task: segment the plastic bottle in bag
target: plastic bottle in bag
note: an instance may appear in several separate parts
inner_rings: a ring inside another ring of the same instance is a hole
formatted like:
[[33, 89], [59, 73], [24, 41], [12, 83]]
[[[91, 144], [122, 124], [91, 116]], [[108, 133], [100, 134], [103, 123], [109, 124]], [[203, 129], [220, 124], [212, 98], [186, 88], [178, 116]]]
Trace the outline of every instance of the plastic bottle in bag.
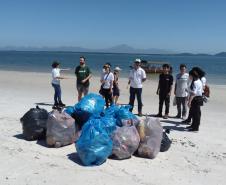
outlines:
[[163, 131], [162, 127], [158, 118], [155, 118], [147, 117], [140, 123], [141, 125], [137, 127], [140, 135], [141, 141], [138, 150], [138, 155], [141, 157], [150, 158], [152, 159], [156, 157], [160, 150], [161, 143], [162, 139], [162, 135]]

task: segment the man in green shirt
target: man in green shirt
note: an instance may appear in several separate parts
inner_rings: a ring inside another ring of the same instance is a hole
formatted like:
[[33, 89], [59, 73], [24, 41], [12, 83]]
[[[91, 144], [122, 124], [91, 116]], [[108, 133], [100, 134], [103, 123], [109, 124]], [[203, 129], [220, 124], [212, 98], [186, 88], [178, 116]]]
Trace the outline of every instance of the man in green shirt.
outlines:
[[91, 72], [88, 66], [85, 65], [85, 58], [86, 57], [82, 56], [80, 58], [80, 65], [76, 67], [75, 72], [75, 74], [77, 78], [77, 85], [78, 97], [78, 101], [80, 101], [82, 97], [83, 93], [85, 97], [86, 94], [88, 94], [89, 88], [89, 79], [90, 79], [92, 75], [91, 76]]

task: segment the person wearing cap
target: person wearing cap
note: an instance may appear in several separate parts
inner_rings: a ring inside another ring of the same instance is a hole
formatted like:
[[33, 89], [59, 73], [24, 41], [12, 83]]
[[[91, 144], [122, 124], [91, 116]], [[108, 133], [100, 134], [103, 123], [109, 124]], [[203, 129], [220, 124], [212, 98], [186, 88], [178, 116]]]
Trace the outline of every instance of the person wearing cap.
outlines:
[[116, 105], [118, 100], [118, 99], [120, 95], [120, 91], [118, 82], [119, 80], [119, 73], [121, 70], [121, 68], [117, 67], [116, 66], [114, 70], [114, 74], [113, 89], [113, 101]]
[[101, 88], [99, 92], [104, 98], [106, 103], [106, 107], [108, 107], [110, 102], [110, 106], [113, 102], [112, 93], [113, 86], [114, 76], [110, 69], [110, 66], [107, 62], [103, 67], [103, 72], [101, 76], [100, 83], [101, 81]]
[[54, 89], [54, 104], [52, 108], [55, 109], [57, 109], [59, 107], [63, 107], [66, 105], [62, 102], [61, 97], [61, 93], [62, 95], [61, 91], [60, 80], [62, 79], [66, 79], [66, 78], [61, 76], [60, 73], [60, 71], [65, 70], [70, 70], [68, 69], [60, 69], [59, 66], [60, 68], [60, 63], [56, 61], [55, 60], [52, 64], [52, 80], [51, 84]]
[[77, 78], [77, 85], [78, 97], [78, 101], [80, 101], [82, 97], [83, 94], [84, 96], [88, 94], [89, 88], [90, 82], [89, 84], [89, 79], [92, 77], [91, 72], [88, 66], [86, 66], [85, 61], [85, 57], [83, 56], [80, 57], [80, 62], [79, 66], [77, 66], [75, 70], [75, 74]]
[[132, 112], [134, 106], [135, 96], [137, 96], [138, 106], [138, 116], [142, 116], [142, 105], [143, 107], [142, 100], [142, 84], [146, 79], [146, 74], [144, 70], [140, 67], [141, 61], [140, 59], [136, 59], [134, 62], [134, 64], [133, 68], [130, 72], [129, 77], [130, 91], [130, 95], [129, 104], [131, 107], [130, 111]]

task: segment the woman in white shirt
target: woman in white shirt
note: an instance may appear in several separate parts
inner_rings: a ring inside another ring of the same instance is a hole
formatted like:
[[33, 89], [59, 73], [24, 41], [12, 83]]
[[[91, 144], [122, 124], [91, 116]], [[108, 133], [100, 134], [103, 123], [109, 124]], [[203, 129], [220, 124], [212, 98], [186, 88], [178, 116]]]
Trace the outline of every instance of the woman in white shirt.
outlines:
[[201, 116], [201, 110], [200, 106], [204, 105], [203, 104], [202, 94], [203, 92], [203, 86], [201, 80], [199, 79], [199, 75], [197, 71], [193, 70], [192, 69], [189, 73], [189, 76], [192, 78], [192, 82], [190, 86], [190, 94], [188, 102], [188, 106], [190, 109], [191, 114], [192, 122], [191, 126], [187, 127], [188, 131], [198, 131], [199, 129], [200, 122]]
[[[60, 81], [61, 79], [65, 79], [65, 78], [60, 76], [60, 73], [61, 69], [59, 67], [60, 65], [61, 64], [55, 61], [52, 64], [52, 83], [51, 81], [52, 87], [53, 87], [55, 92], [54, 95], [54, 106], [51, 108], [55, 109], [59, 107], [63, 107], [66, 105], [62, 102], [61, 97], [61, 90]], [[68, 70], [67, 68], [66, 70]]]
[[110, 66], [109, 64], [105, 64], [103, 67], [103, 74], [102, 72], [100, 83], [101, 81], [101, 87], [100, 94], [105, 98], [106, 106], [107, 107], [108, 107], [110, 102], [110, 105], [113, 103], [112, 92], [114, 77], [113, 73], [110, 70]]

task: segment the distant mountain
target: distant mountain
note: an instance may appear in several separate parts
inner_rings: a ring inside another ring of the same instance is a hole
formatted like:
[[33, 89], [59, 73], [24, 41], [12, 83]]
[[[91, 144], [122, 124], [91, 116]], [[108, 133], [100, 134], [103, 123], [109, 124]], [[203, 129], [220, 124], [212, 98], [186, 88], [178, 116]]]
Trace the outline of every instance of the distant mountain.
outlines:
[[222, 52], [215, 54], [215, 56], [224, 57], [226, 57], [226, 52]]
[[154, 48], [146, 49], [140, 49], [134, 48], [125, 44], [120, 44], [122, 45], [117, 45], [109, 48], [99, 49], [91, 49], [87, 48], [70, 46], [52, 47], [16, 47], [14, 46], [0, 47], [0, 51], [49, 51], [76, 52], [87, 52], [116, 53], [120, 53], [139, 54], [158, 54], [167, 55], [186, 56], [215, 56], [226, 57], [226, 52], [221, 52], [214, 55], [207, 54], [201, 53], [196, 54], [187, 52], [182, 53], [178, 53], [168, 50]]
[[181, 56], [211, 56], [213, 55], [201, 53], [194, 54], [192, 53], [179, 53], [174, 55]]
[[18, 51], [62, 51], [81, 52], [96, 52], [115, 53], [127, 53], [146, 54], [173, 54], [173, 52], [171, 51], [160, 49], [153, 48], [149, 49], [136, 49], [125, 44], [121, 44], [113, 47], [102, 49], [90, 49], [86, 48], [69, 46], [55, 47], [17, 47], [9, 46], [0, 48], [0, 50], [9, 51], [13, 51], [11, 50]]

